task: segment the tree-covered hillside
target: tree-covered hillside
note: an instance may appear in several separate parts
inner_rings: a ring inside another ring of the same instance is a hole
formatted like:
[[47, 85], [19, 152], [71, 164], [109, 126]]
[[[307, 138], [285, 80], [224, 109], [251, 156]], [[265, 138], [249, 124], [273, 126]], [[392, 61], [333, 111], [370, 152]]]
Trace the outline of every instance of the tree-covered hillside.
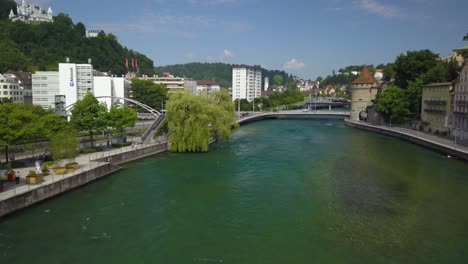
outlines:
[[74, 63], [86, 63], [90, 58], [95, 69], [101, 71], [119, 75], [126, 73], [125, 64], [125, 58], [136, 58], [138, 61], [138, 65], [142, 74], [150, 75], [154, 74], [154, 68], [153, 61], [142, 54], [122, 46], [113, 34], [107, 34], [101, 33], [98, 37], [92, 38], [86, 38], [86, 27], [80, 22], [74, 24], [72, 20], [65, 14], [60, 14], [54, 17], [54, 23], [44, 23], [33, 25], [17, 22], [12, 22], [8, 20], [8, 16], [4, 16], [4, 7], [9, 0], [0, 0], [2, 8], [0, 12], [1, 17], [0, 26], [0, 73], [9, 70], [26, 70], [30, 71], [45, 70], [57, 70], [59, 62], [64, 62], [67, 57]]
[[[156, 67], [156, 74], [161, 75], [165, 72], [170, 72], [172, 75], [182, 77], [187, 77], [191, 78], [195, 80], [214, 80], [221, 84], [225, 87], [230, 87], [232, 80], [232, 69], [233, 65], [224, 63], [188, 63], [186, 64], [181, 64], [171, 65]], [[273, 75], [281, 75], [283, 78], [285, 83], [293, 80], [293, 76], [283, 71], [275, 70], [269, 71], [271, 70], [262, 69], [262, 77], [270, 77], [270, 84], [273, 84]]]

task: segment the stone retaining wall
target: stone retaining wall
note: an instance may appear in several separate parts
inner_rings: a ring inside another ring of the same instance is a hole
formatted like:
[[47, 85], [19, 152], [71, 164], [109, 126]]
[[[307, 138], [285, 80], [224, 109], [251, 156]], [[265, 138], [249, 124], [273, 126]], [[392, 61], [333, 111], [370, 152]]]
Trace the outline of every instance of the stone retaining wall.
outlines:
[[378, 133], [396, 138], [410, 142], [444, 154], [459, 158], [465, 161], [468, 161], [468, 153], [452, 148], [453, 147], [443, 145], [436, 142], [432, 142], [428, 140], [400, 132], [383, 128], [372, 126], [366, 124], [362, 124], [345, 120], [345, 125], [349, 127], [356, 128], [372, 132]]
[[132, 161], [167, 151], [167, 143], [161, 143], [161, 144], [145, 147], [140, 147], [133, 150], [117, 154], [96, 160], [98, 162], [102, 162], [102, 165], [72, 176], [63, 179], [63, 180], [55, 182], [13, 197], [0, 201], [0, 218], [15, 211], [22, 209], [39, 202], [70, 190], [76, 188], [113, 173], [121, 169], [116, 165]]

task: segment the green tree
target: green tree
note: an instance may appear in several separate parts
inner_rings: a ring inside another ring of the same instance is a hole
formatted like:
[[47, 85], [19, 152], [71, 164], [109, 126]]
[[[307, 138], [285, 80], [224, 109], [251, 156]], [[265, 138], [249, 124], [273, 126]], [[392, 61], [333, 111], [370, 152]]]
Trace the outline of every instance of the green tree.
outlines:
[[283, 83], [284, 78], [280, 75], [275, 75], [273, 78], [273, 82], [275, 86], [281, 86]]
[[408, 116], [410, 112], [408, 108], [408, 103], [405, 94], [405, 90], [402, 89], [396, 86], [389, 86], [384, 90], [382, 94], [377, 97], [377, 102], [375, 106], [376, 110], [381, 113], [386, 121], [389, 122], [398, 123], [404, 121]]
[[108, 120], [107, 108], [105, 104], [98, 101], [92, 93], [88, 93], [82, 100], [77, 101], [71, 111], [72, 115], [70, 121], [73, 126], [79, 131], [86, 131], [89, 133], [91, 144], [94, 145], [94, 141], [93, 136], [95, 132], [103, 131], [107, 126], [107, 118]]
[[16, 6], [17, 6], [16, 2], [12, 0], [0, 0], [0, 20], [8, 19], [11, 10], [16, 10]]
[[160, 84], [156, 84], [150, 80], [141, 80], [134, 78], [132, 81], [132, 88], [133, 99], [134, 99], [155, 109], [160, 110], [164, 103], [167, 99], [167, 89], [164, 85]]
[[[0, 122], [0, 145], [5, 146], [6, 160], [8, 163], [8, 146], [13, 145], [22, 144], [32, 142], [46, 137], [49, 133], [48, 127], [45, 123], [46, 120], [53, 120], [53, 113], [46, 111], [39, 106], [34, 106], [12, 103], [0, 103], [0, 118], [3, 122]], [[57, 120], [58, 116], [56, 116]]]
[[79, 150], [79, 145], [76, 131], [73, 129], [68, 129], [57, 132], [56, 134], [52, 135], [50, 139], [49, 150], [52, 156], [53, 160], [55, 160], [59, 166], [63, 166], [63, 160], [67, 159], [71, 161], [75, 161], [74, 160], [78, 154]]
[[109, 112], [108, 125], [112, 127], [119, 132], [122, 137], [124, 136], [125, 128], [134, 126], [137, 120], [136, 111], [130, 107], [124, 106], [118, 101], [112, 105]]
[[397, 58], [393, 66], [395, 81], [395, 85], [403, 88], [407, 88], [409, 81], [413, 81], [420, 76], [425, 73], [432, 68], [435, 67], [438, 61], [438, 56], [429, 50], [421, 50], [419, 51], [408, 51], [406, 55], [400, 54]]
[[323, 81], [323, 77], [319, 76], [316, 78], [317, 83], [318, 82], [322, 82]]
[[178, 152], [207, 152], [212, 133], [216, 135], [221, 139], [225, 139], [230, 137], [230, 127], [234, 124], [236, 119], [233, 105], [227, 92], [221, 91], [208, 96], [199, 96], [188, 94], [175, 94], [170, 97], [167, 106], [167, 119], [169, 131], [169, 139], [171, 151]]

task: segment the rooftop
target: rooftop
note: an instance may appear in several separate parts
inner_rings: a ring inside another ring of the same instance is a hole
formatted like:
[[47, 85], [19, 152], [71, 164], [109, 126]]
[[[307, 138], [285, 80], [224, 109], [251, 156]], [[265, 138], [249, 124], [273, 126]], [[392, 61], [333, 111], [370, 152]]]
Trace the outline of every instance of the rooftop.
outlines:
[[364, 67], [361, 72], [361, 74], [351, 83], [354, 84], [372, 84], [377, 83], [377, 82], [373, 76], [371, 74], [367, 66], [364, 66]]

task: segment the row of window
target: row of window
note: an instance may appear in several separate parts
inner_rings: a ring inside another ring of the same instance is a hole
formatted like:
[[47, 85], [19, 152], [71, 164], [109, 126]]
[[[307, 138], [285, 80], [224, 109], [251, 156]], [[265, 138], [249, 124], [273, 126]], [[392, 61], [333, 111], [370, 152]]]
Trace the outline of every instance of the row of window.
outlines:
[[23, 94], [22, 92], [14, 91], [10, 91], [8, 94], [8, 91], [3, 91], [3, 95], [23, 95]]
[[[19, 86], [17, 85], [9, 85], [9, 88], [12, 89], [19, 89]], [[2, 85], [3, 90], [4, 89], [7, 89], [8, 87], [8, 85]]]

